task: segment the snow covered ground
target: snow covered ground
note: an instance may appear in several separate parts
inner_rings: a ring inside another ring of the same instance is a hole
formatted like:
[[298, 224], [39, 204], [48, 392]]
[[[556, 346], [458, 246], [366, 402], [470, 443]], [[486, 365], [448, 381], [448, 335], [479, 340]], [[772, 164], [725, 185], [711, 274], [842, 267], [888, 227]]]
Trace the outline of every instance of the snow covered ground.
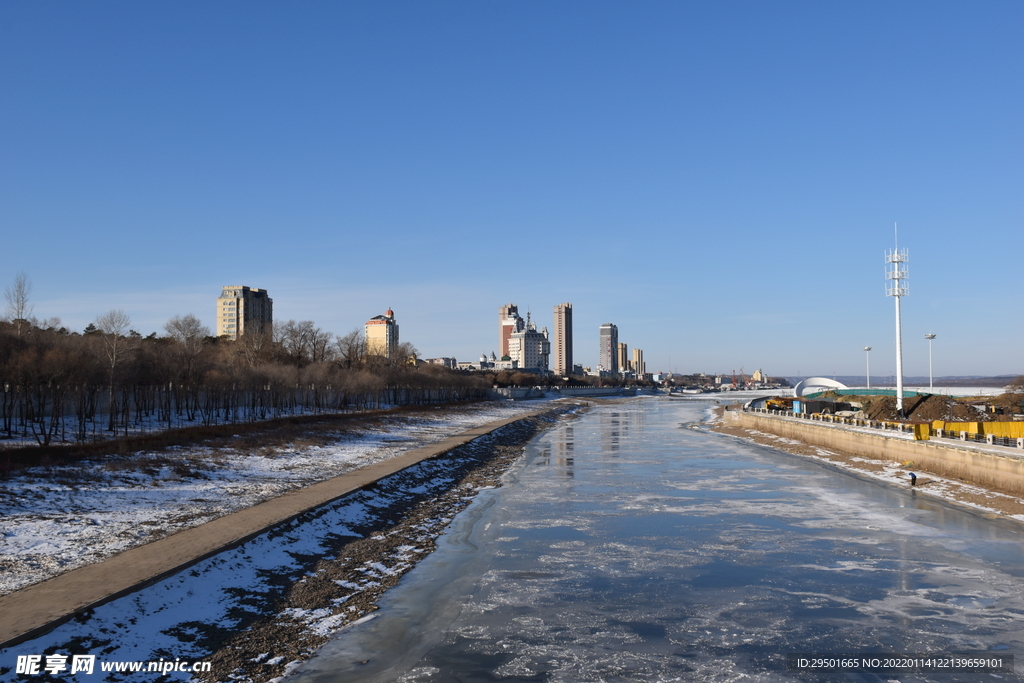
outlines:
[[357, 433], [339, 433], [325, 445], [293, 444], [253, 449], [182, 447], [158, 453], [141, 453], [63, 466], [27, 469], [0, 483], [0, 595], [59, 574], [268, 499], [293, 489], [380, 461], [489, 422], [536, 410], [548, 403], [543, 401], [521, 402], [502, 401], [426, 410], [420, 413], [391, 416]]

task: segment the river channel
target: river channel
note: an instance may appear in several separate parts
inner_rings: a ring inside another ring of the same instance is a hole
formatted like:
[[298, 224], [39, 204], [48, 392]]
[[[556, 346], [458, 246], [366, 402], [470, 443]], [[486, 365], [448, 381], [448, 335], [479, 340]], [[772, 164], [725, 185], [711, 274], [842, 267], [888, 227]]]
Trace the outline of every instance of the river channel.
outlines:
[[903, 489], [851, 475], [807, 459], [691, 427], [708, 416], [708, 402], [653, 398], [598, 406], [536, 438], [501, 488], [485, 491], [459, 516], [433, 552], [386, 595], [375, 618], [345, 630], [288, 678], [288, 683], [548, 681], [935, 681], [1022, 680], [1013, 673], [814, 673], [786, 671], [787, 653], [936, 653], [977, 652], [1024, 657], [1024, 524], [994, 519]]

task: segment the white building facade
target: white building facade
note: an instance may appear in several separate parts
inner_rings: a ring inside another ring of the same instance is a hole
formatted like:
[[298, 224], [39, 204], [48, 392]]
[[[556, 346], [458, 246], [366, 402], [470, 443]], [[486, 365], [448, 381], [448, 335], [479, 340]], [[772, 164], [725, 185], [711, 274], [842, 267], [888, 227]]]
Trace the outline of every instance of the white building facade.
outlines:
[[520, 330], [511, 333], [508, 342], [508, 355], [511, 360], [517, 363], [519, 369], [535, 372], [544, 373], [549, 372], [549, 362], [551, 347], [547, 327], [538, 332], [534, 323], [529, 321], [529, 313], [527, 320]]

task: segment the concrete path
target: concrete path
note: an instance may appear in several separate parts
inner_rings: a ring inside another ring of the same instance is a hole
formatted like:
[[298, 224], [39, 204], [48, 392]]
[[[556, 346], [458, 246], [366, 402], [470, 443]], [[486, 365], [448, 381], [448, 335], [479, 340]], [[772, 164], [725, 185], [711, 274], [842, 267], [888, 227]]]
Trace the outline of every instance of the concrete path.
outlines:
[[422, 461], [446, 452], [506, 425], [547, 412], [537, 411], [489, 423], [447, 438], [440, 442], [411, 450], [399, 456], [282, 495], [278, 497], [108, 558], [0, 597], [0, 648], [9, 647], [42, 634], [80, 613], [133, 592], [180, 571], [195, 563], [249, 540], [280, 524]]

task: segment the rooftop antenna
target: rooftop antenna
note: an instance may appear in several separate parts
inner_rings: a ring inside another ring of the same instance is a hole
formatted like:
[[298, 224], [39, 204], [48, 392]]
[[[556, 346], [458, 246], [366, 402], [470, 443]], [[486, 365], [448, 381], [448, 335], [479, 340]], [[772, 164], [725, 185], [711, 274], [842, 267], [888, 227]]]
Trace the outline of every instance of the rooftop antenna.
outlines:
[[891, 283], [887, 284], [886, 293], [895, 299], [896, 332], [896, 407], [898, 415], [903, 418], [903, 400], [904, 396], [903, 385], [901, 323], [901, 297], [909, 294], [909, 286], [907, 282], [909, 275], [907, 264], [908, 260], [908, 254], [906, 249], [900, 250], [898, 246], [898, 226], [894, 221], [894, 249], [886, 253], [886, 277]]

